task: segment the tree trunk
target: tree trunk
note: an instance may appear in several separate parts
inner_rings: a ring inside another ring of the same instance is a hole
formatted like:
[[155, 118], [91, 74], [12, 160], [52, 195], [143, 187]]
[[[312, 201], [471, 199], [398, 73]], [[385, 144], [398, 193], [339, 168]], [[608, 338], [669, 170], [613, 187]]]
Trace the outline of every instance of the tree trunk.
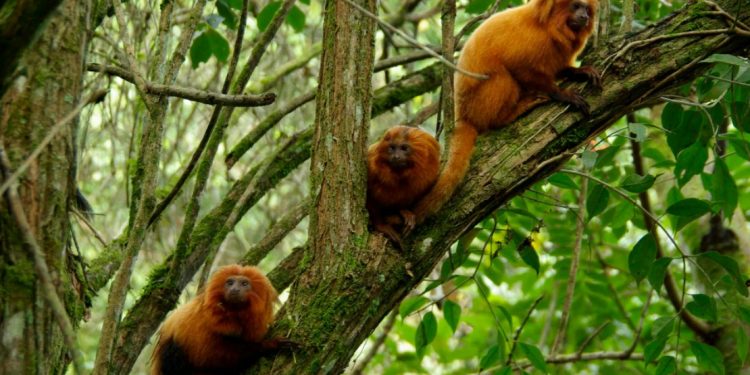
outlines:
[[[17, 78], [0, 101], [0, 140], [13, 168], [17, 168], [30, 154], [55, 124], [79, 104], [81, 91], [86, 42], [86, 22], [89, 12], [87, 2], [67, 0], [52, 15], [49, 24], [21, 60], [26, 72]], [[63, 374], [70, 359], [58, 325], [44, 298], [32, 258], [4, 198], [0, 210], [0, 278], [0, 304], [3, 308], [0, 317], [0, 331], [4, 337], [0, 344], [0, 374]], [[35, 238], [46, 257], [52, 280], [71, 320], [76, 324], [83, 318], [85, 306], [86, 290], [80, 276], [80, 266], [70, 247], [71, 230], [69, 216], [71, 197], [75, 197], [75, 151], [77, 120], [65, 125], [17, 182], [19, 194]]]

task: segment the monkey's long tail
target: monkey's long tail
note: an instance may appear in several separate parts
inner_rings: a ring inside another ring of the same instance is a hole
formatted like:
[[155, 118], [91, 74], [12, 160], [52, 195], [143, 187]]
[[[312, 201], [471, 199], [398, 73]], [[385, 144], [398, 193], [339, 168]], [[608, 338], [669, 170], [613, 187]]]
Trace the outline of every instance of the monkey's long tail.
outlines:
[[450, 142], [450, 152], [448, 160], [441, 173], [436, 183], [427, 195], [422, 198], [413, 211], [418, 222], [422, 222], [427, 217], [437, 212], [447, 201], [451, 197], [459, 183], [462, 181], [469, 167], [470, 160], [478, 133], [475, 127], [471, 124], [463, 120], [458, 120]]

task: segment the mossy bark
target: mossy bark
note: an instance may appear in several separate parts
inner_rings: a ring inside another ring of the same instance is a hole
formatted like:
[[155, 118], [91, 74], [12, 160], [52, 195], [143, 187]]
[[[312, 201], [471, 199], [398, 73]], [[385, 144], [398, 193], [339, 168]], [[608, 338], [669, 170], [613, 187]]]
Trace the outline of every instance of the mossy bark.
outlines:
[[[52, 15], [46, 28], [20, 61], [24, 73], [15, 79], [0, 101], [0, 140], [13, 168], [18, 167], [47, 134], [51, 127], [77, 106], [81, 98], [82, 82], [86, 44], [86, 21], [89, 11], [85, 2], [66, 0]], [[0, 344], [0, 373], [13, 374], [56, 374], [63, 373], [69, 360], [60, 330], [44, 298], [34, 268], [32, 258], [4, 201], [0, 208], [0, 293], [0, 333], [4, 337]], [[18, 182], [19, 194], [34, 235], [46, 258], [53, 282], [74, 325], [82, 319], [87, 298], [85, 282], [79, 279], [77, 271], [80, 267], [70, 248], [70, 206], [75, 193], [75, 151], [77, 120], [64, 127], [34, 161]]]

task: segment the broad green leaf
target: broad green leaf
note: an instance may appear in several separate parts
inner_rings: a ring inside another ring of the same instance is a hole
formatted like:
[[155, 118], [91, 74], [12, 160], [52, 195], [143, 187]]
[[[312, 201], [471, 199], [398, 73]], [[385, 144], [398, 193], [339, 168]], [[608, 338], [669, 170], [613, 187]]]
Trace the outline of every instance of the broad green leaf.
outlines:
[[480, 361], [480, 369], [484, 370], [493, 366], [501, 361], [501, 350], [498, 344], [490, 346], [483, 356]]
[[[702, 129], [706, 120], [702, 112], [694, 109], [682, 110], [682, 106], [676, 105], [680, 109], [675, 111], [672, 118], [666, 119], [663, 111], [662, 118], [663, 126], [670, 131], [667, 135], [667, 143], [675, 156], [679, 155], [680, 152], [696, 142], [699, 138]], [[665, 106], [665, 111], [667, 110], [667, 106]]]
[[650, 270], [648, 274], [648, 280], [654, 290], [658, 293], [662, 287], [666, 273], [667, 268], [672, 260], [672, 258], [668, 257], [663, 257], [657, 259], [653, 262]]
[[433, 312], [427, 312], [422, 319], [417, 329], [415, 337], [415, 346], [418, 356], [421, 357], [424, 355], [424, 349], [433, 341], [436, 336], [437, 330], [437, 322]]
[[713, 54], [707, 58], [701, 61], [703, 62], [712, 63], [723, 63], [737, 66], [741, 67], [750, 68], [750, 62], [747, 60], [740, 57], [734, 55], [724, 54]]
[[[237, 23], [237, 17], [234, 12], [231, 10], [230, 6], [227, 2], [219, 0], [216, 3], [218, 13], [223, 17], [223, 22], [228, 28], [232, 29], [236, 29]], [[211, 25], [215, 28], [218, 26]]]
[[708, 147], [700, 142], [695, 142], [690, 146], [683, 150], [677, 155], [676, 162], [674, 169], [674, 173], [677, 178], [679, 184], [683, 185], [689, 181], [693, 176], [701, 173], [708, 158]]
[[743, 139], [729, 139], [729, 141], [737, 155], [746, 160], [750, 162], [750, 142]]
[[679, 201], [671, 205], [667, 209], [667, 213], [672, 215], [686, 217], [696, 218], [710, 212], [710, 205], [705, 201], [693, 198], [688, 198]]
[[189, 51], [191, 62], [193, 69], [197, 68], [200, 63], [208, 61], [208, 60], [212, 54], [212, 49], [211, 42], [210, 38], [205, 36], [205, 34], [201, 34], [195, 40], [194, 39]]
[[597, 215], [603, 211], [607, 206], [609, 198], [609, 193], [607, 189], [599, 183], [594, 183], [592, 188], [587, 197], [586, 202], [586, 207], [588, 215], [589, 220]]
[[466, 12], [472, 14], [482, 13], [482, 12], [486, 11], [493, 2], [493, 0], [471, 0], [465, 9]]
[[[496, 305], [496, 306], [502, 313], [506, 320], [507, 321], [509, 330], [513, 329], [512, 319], [512, 315], [510, 313], [504, 306], [500, 305]], [[502, 327], [498, 326], [498, 329], [501, 329], [501, 334], [505, 335], [502, 331]]]
[[569, 189], [576, 190], [580, 187], [573, 181], [573, 179], [566, 174], [562, 173], [556, 173], [548, 178], [548, 182], [553, 185], [565, 189]]
[[306, 17], [304, 13], [296, 6], [292, 6], [285, 19], [286, 23], [290, 25], [297, 32], [301, 32], [304, 30], [305, 26]]
[[738, 192], [736, 184], [727, 167], [723, 159], [719, 158], [715, 160], [714, 167], [714, 171], [712, 177], [712, 185], [711, 192], [713, 201], [720, 203], [722, 209], [725, 217], [731, 217], [738, 202]]
[[300, 0], [300, 3], [307, 4], [305, 5], [310, 5], [310, 0]]
[[739, 327], [736, 331], [736, 342], [737, 352], [739, 357], [742, 364], [744, 364], [747, 358], [748, 352], [749, 347], [750, 349], [750, 341], [746, 332], [743, 327]]
[[660, 317], [655, 320], [653, 324], [652, 332], [654, 333], [654, 337], [661, 338], [667, 337], [671, 334], [674, 329], [675, 321], [676, 320], [674, 316], [669, 317]]
[[519, 342], [518, 347], [529, 360], [535, 368], [545, 373], [548, 373], [545, 359], [540, 350], [535, 346]]
[[746, 101], [735, 101], [731, 103], [731, 113], [732, 121], [735, 127], [745, 132], [750, 132], [750, 103], [744, 102]]
[[596, 163], [598, 157], [597, 152], [591, 150], [587, 148], [585, 148], [582, 154], [582, 162], [585, 169], [590, 170], [593, 168]]
[[237, 10], [242, 10], [243, 4], [243, 0], [217, 0], [217, 2], [223, 3]]
[[519, 253], [520, 256], [525, 263], [535, 270], [537, 275], [539, 275], [540, 264], [538, 255], [534, 249], [530, 246], [525, 246]]
[[205, 32], [202, 36], [206, 36], [210, 42], [213, 55], [219, 60], [226, 63], [230, 53], [230, 47], [228, 41], [219, 33], [215, 30], [212, 29]]
[[677, 368], [676, 367], [676, 362], [674, 356], [664, 356], [659, 359], [656, 369], [654, 373], [656, 375], [670, 375], [675, 373]]
[[454, 302], [450, 300], [446, 300], [443, 306], [443, 314], [446, 321], [452, 329], [453, 332], [455, 332], [461, 315], [461, 307]]
[[633, 193], [640, 193], [645, 191], [649, 189], [653, 185], [656, 178], [648, 173], [644, 177], [637, 174], [632, 174], [627, 176], [621, 185], [621, 188]]
[[634, 206], [629, 202], [623, 201], [609, 209], [613, 211], [611, 219], [607, 224], [611, 228], [616, 228], [623, 227], [626, 223], [632, 219], [635, 212]]
[[644, 349], [644, 361], [646, 366], [657, 359], [665, 347], [667, 342], [668, 336], [664, 336], [662, 337], [658, 337], [654, 340], [647, 344]]
[[637, 283], [644, 279], [649, 273], [657, 254], [655, 241], [653, 236], [649, 233], [641, 238], [636, 244], [630, 253], [628, 259], [629, 270], [631, 274], [635, 279]]
[[717, 309], [715, 300], [709, 296], [702, 294], [693, 294], [693, 301], [686, 304], [686, 309], [691, 313], [700, 318], [714, 323], [717, 319]]
[[405, 299], [401, 303], [399, 307], [399, 313], [402, 318], [404, 318], [420, 308], [426, 304], [430, 301], [428, 298], [421, 296], [412, 296], [414, 297], [409, 297]]
[[744, 296], [748, 297], [748, 288], [745, 283], [746, 279], [740, 271], [739, 265], [737, 263], [733, 258], [720, 254], [714, 251], [708, 251], [710, 252], [701, 253], [700, 256], [712, 260], [721, 266], [732, 277], [735, 282], [735, 286], [738, 292]]
[[696, 357], [699, 367], [704, 370], [712, 372], [718, 375], [724, 375], [725, 371], [722, 354], [718, 349], [712, 346], [694, 341], [690, 341], [691, 350]]
[[280, 8], [281, 6], [281, 1], [272, 1], [265, 6], [257, 15], [257, 25], [260, 31], [265, 31], [273, 17]]
[[749, 308], [742, 306], [738, 306], [738, 314], [741, 320], [743, 320], [746, 324], [750, 324], [750, 308]]

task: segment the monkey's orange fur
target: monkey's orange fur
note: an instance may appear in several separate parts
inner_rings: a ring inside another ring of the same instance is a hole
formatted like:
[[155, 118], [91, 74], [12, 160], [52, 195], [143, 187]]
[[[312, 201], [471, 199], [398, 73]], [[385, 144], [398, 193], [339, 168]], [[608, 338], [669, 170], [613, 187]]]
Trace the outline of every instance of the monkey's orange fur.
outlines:
[[400, 246], [400, 236], [394, 225], [402, 223], [400, 216], [407, 227], [413, 226], [414, 216], [411, 210], [416, 203], [433, 185], [438, 178], [440, 150], [439, 144], [433, 136], [417, 128], [402, 126], [395, 126], [387, 131], [380, 141], [370, 146], [368, 150], [368, 167], [367, 206], [374, 228], [387, 235]]
[[433, 189], [419, 202], [415, 210], [418, 222], [437, 211], [452, 194], [466, 173], [477, 135], [488, 130], [498, 128], [511, 122], [534, 106], [550, 98], [569, 103], [588, 114], [588, 106], [581, 96], [574, 92], [560, 89], [555, 82], [557, 78], [566, 77], [591, 80], [598, 86], [600, 81], [598, 73], [592, 67], [574, 68], [575, 59], [583, 48], [594, 24], [598, 0], [531, 0], [529, 3], [497, 13], [484, 22], [469, 38], [459, 58], [458, 65], [462, 69], [488, 76], [487, 80], [480, 80], [459, 73], [455, 75], [455, 92], [456, 126], [451, 142], [449, 160]]
[[[207, 288], [186, 304], [180, 307], [169, 316], [161, 328], [159, 340], [156, 346], [152, 363], [152, 375], [163, 374], [162, 362], [164, 358], [167, 343], [170, 342], [180, 349], [189, 364], [180, 364], [180, 368], [202, 373], [206, 372], [237, 369], [250, 359], [260, 356], [252, 350], [261, 347], [269, 326], [273, 320], [273, 306], [277, 299], [277, 293], [269, 281], [257, 268], [249, 266], [229, 265], [221, 268], [215, 272], [208, 283]], [[249, 302], [241, 308], [229, 308], [225, 302], [225, 282], [228, 278], [236, 275], [243, 276], [250, 280]]]

